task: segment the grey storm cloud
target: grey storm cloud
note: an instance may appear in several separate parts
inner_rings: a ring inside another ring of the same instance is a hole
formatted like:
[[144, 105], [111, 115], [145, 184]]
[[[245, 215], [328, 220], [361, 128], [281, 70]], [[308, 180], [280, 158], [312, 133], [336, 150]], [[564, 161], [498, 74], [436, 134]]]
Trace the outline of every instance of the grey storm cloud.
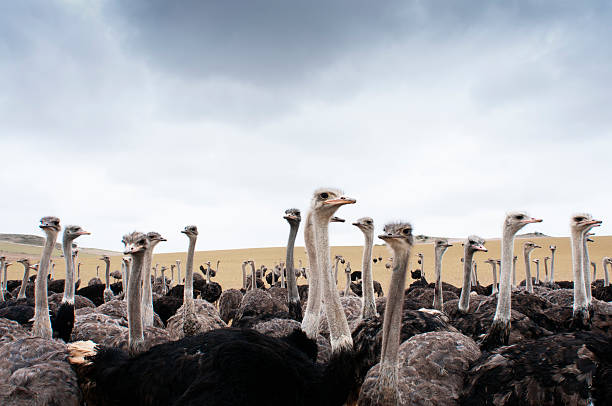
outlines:
[[[202, 247], [212, 248], [281, 245], [286, 237], [282, 213], [288, 207], [306, 208], [311, 191], [322, 185], [340, 186], [359, 200], [357, 205], [343, 209], [344, 217], [373, 216], [379, 224], [399, 218], [411, 219], [421, 234], [460, 236], [472, 233], [496, 236], [503, 211], [524, 208], [546, 219], [541, 231], [563, 235], [571, 211], [592, 210], [597, 217], [612, 216], [608, 203], [612, 197], [602, 184], [611, 168], [605, 152], [612, 147], [611, 72], [612, 2], [535, 1], [207, 1], [31, 0], [0, 3], [0, 138], [6, 170], [0, 171], [1, 189], [15, 198], [0, 199], [0, 210], [10, 215], [4, 225], [12, 232], [28, 232], [42, 214], [58, 214], [64, 223], [78, 223], [93, 231], [92, 244], [117, 249], [122, 234], [135, 228], [156, 229], [169, 237], [191, 222], [202, 226]], [[337, 226], [337, 242], [360, 244], [361, 235]], [[181, 235], [166, 244], [167, 250], [185, 248]]]

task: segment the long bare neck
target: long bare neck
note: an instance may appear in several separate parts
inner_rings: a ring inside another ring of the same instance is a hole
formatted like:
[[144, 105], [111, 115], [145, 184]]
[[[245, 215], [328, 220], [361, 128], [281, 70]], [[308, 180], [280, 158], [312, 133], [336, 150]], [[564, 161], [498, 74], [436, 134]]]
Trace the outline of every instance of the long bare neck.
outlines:
[[549, 281], [548, 263], [548, 258], [545, 258], [544, 261], [545, 278], [545, 282], [548, 283]]
[[533, 293], [533, 288], [531, 274], [530, 268], [530, 264], [531, 260], [530, 261], [531, 250], [524, 250], [525, 270], [526, 284], [526, 288], [529, 293]]
[[588, 304], [587, 296], [585, 288], [583, 267], [584, 263], [583, 259], [584, 251], [583, 242], [584, 234], [578, 231], [572, 230], [571, 236], [572, 252], [573, 273], [574, 289], [574, 301], [573, 308], [575, 314], [578, 310], [583, 311], [587, 308]]
[[346, 272], [346, 278], [345, 285], [344, 296], [348, 296], [350, 293], [351, 292], [350, 285], [351, 282], [350, 273]]
[[127, 293], [129, 289], [130, 282], [132, 279], [132, 273], [133, 265], [132, 261], [130, 261], [125, 264], [126, 270], [126, 284], [124, 290], [126, 293], [123, 298], [127, 301]]
[[153, 326], [154, 322], [153, 300], [152, 293], [151, 270], [153, 250], [158, 241], [152, 240], [149, 247], [146, 251], [144, 258], [142, 289], [143, 291], [141, 300], [143, 311], [143, 320], [144, 326]]
[[207, 274], [206, 276], [207, 284], [210, 284], [211, 281], [210, 280], [211, 267], [210, 264], [207, 264]]
[[144, 344], [143, 323], [141, 301], [141, 282], [143, 274], [144, 257], [146, 256], [146, 252], [140, 252], [132, 254], [131, 281], [128, 286], [127, 299], [129, 346], [130, 353], [134, 354], [140, 352]]
[[494, 320], [501, 320], [505, 325], [509, 323], [511, 312], [511, 295], [512, 281], [513, 259], [514, 238], [515, 234], [504, 226], [501, 250], [501, 258], [500, 281], [498, 300]]
[[194, 311], [193, 289], [193, 262], [195, 250], [196, 237], [189, 237], [189, 243], [187, 255], [185, 276], [184, 293], [184, 307], [185, 311]]
[[302, 322], [302, 329], [309, 338], [316, 339], [319, 331], [319, 322], [321, 310], [321, 277], [317, 257], [314, 224], [313, 214], [311, 210], [307, 215], [304, 227], [304, 235], [305, 247], [309, 263], [308, 286], [308, 296], [306, 308]]
[[322, 288], [323, 292], [323, 299], [325, 303], [325, 309], [328, 321], [330, 334], [330, 341], [332, 349], [332, 353], [336, 353], [352, 349], [353, 343], [348, 323], [341, 304], [337, 289], [337, 286], [330, 271], [330, 254], [328, 228], [330, 218], [317, 212], [313, 217], [315, 227], [316, 247], [316, 253], [319, 271], [319, 275], [323, 280]]
[[374, 294], [374, 289], [372, 271], [373, 232], [373, 231], [367, 229], [364, 233], [364, 247], [362, 261], [362, 293], [363, 297], [362, 306], [362, 318], [366, 319], [374, 317], [377, 315]]
[[180, 262], [177, 261], [176, 263], [177, 267], [177, 276], [178, 284], [181, 284], [182, 281], [181, 277], [181, 273]]
[[555, 255], [555, 250], [551, 250], [551, 258], [550, 277], [550, 283], [554, 283], [554, 273]]
[[299, 292], [297, 286], [296, 278], [294, 268], [294, 247], [297, 234], [299, 226], [299, 223], [295, 223], [291, 222], [290, 225], [290, 231], [287, 245], [286, 258], [287, 282], [287, 293], [289, 302], [294, 304], [299, 302]]
[[5, 265], [5, 261], [4, 259], [0, 259], [0, 273], [1, 271], [0, 275], [0, 301], [4, 301], [5, 300], [4, 293], [4, 281], [6, 278]]
[[250, 263], [251, 269], [251, 290], [252, 290], [256, 289], [257, 285], [256, 280], [256, 273], [255, 266], [253, 262]]
[[459, 311], [466, 314], [469, 310], [469, 302], [471, 286], [472, 266], [473, 251], [469, 248], [469, 244], [465, 244], [464, 248], [463, 279], [463, 283], [459, 301], [458, 306]]
[[497, 276], [496, 263], [493, 262], [491, 265], [492, 265], [492, 276], [493, 280], [492, 293], [496, 293], [498, 292], [497, 281]]
[[534, 262], [536, 265], [536, 271], [535, 284], [539, 284], [540, 277], [539, 266], [539, 262]]
[[404, 293], [407, 268], [410, 254], [410, 249], [403, 250], [394, 250], [393, 267], [392, 275], [389, 287], [389, 291], [384, 318], [379, 381], [379, 385], [384, 392], [395, 391], [397, 387], [398, 377], [398, 357], [400, 342], [401, 329]]
[[33, 336], [51, 339], [52, 333], [48, 302], [47, 281], [51, 255], [56, 242], [57, 233], [51, 233], [47, 235], [41, 258], [39, 265], [38, 274], [35, 283], [35, 311], [33, 329]]
[[246, 265], [244, 262], [242, 265], [243, 284], [243, 289], [247, 290], [247, 282], [246, 269]]
[[435, 280], [434, 298], [433, 305], [434, 309], [442, 311], [443, 307], [443, 294], [441, 277], [442, 257], [445, 251], [439, 250], [435, 250], [434, 260]]
[[110, 261], [105, 261], [105, 289], [108, 290], [110, 289]]
[[[608, 264], [606, 259], [605, 258], [602, 262], [603, 269], [604, 275], [604, 286], [609, 286], [609, 276], [607, 266]], [[6, 280], [6, 271], [5, 273], [5, 282]]]
[[592, 294], [591, 279], [589, 269], [590, 260], [587, 242], [586, 230], [582, 238], [583, 246], [583, 276], [585, 287], [585, 291], [588, 305], [590, 305], [592, 301]]
[[29, 277], [29, 272], [30, 268], [29, 267], [29, 263], [24, 263], [24, 276], [23, 276], [21, 285], [20, 290], [18, 294], [18, 299], [22, 299], [26, 297], [26, 290], [27, 284]]

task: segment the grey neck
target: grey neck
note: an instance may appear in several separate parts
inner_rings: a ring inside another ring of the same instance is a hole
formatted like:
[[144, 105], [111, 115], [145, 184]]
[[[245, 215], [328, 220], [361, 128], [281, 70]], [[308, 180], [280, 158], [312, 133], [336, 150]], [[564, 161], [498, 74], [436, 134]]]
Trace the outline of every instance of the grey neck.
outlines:
[[372, 270], [373, 235], [373, 230], [368, 230], [364, 232], [364, 246], [362, 262], [362, 293], [363, 297], [362, 306], [362, 319], [374, 318], [377, 315], [376, 306], [374, 295], [374, 290]]
[[398, 357], [400, 342], [402, 314], [406, 274], [410, 253], [410, 249], [395, 252], [393, 259], [393, 270], [389, 288], [389, 293], [384, 316], [383, 331], [379, 379], [379, 386], [385, 391], [396, 390], [398, 381]]
[[297, 234], [299, 226], [299, 223], [290, 223], [290, 231], [287, 245], [286, 258], [287, 280], [287, 291], [288, 299], [289, 303], [298, 303], [300, 299], [295, 275], [294, 266], [294, 247]]
[[557, 250], [551, 250], [551, 261], [550, 274], [550, 278], [549, 282], [553, 284], [555, 280], [554, 275], [555, 255], [555, 251]]
[[535, 262], [536, 266], [536, 271], [535, 284], [539, 284], [540, 277], [539, 266], [539, 262]]
[[545, 279], [545, 283], [548, 283], [549, 281], [548, 263], [548, 259], [546, 257], [544, 260]]
[[23, 263], [24, 268], [24, 274], [21, 285], [20, 290], [18, 294], [18, 299], [24, 299], [26, 296], [26, 289], [29, 278], [29, 273], [30, 269], [29, 267], [29, 263]]
[[533, 293], [533, 288], [531, 275], [530, 266], [530, 261], [531, 250], [524, 249], [524, 253], [525, 267], [526, 289], [528, 293]]
[[339, 263], [341, 259], [338, 257], [335, 258], [334, 273], [334, 279], [336, 282], [337, 284], [338, 280], [338, 269]]
[[164, 270], [162, 268], [161, 272], [162, 282], [162, 291], [165, 296], [166, 290], [166, 282]]
[[442, 259], [445, 250], [438, 250], [434, 248], [434, 261], [435, 279], [434, 298], [433, 305], [434, 309], [441, 311], [443, 310], [443, 293], [441, 277]]
[[351, 273], [345, 272], [346, 276], [344, 295], [345, 296], [349, 296], [351, 291], [350, 286], [351, 281], [350, 274]]
[[183, 331], [186, 336], [191, 336], [196, 334], [199, 329], [199, 323], [196, 316], [195, 309], [195, 304], [193, 296], [193, 267], [195, 248], [197, 237], [195, 236], [189, 236], [189, 245], [187, 255], [185, 276], [184, 295], [184, 304], [183, 306], [184, 310]]
[[246, 268], [246, 263], [243, 262], [242, 265], [243, 284], [243, 289], [247, 290], [247, 282], [246, 271], [245, 266]]
[[153, 299], [152, 294], [151, 271], [152, 259], [154, 247], [157, 245], [158, 241], [151, 239], [149, 248], [146, 252], [144, 257], [142, 289], [143, 292], [141, 300], [143, 311], [143, 322], [145, 327], [149, 326], [153, 326], [154, 322]]
[[66, 272], [63, 297], [62, 301], [70, 304], [74, 304], [75, 288], [75, 277], [73, 260], [72, 249], [72, 239], [63, 238], [63, 245], [62, 243], [64, 257], [65, 261]]
[[129, 261], [125, 263], [126, 275], [124, 291], [125, 292], [124, 299], [126, 302], [128, 296], [127, 292], [129, 291], [130, 280], [132, 280], [132, 270], [133, 266], [132, 261]]
[[501, 257], [500, 280], [498, 299], [494, 321], [498, 320], [504, 325], [509, 325], [511, 313], [511, 296], [512, 280], [513, 258], [513, 252], [515, 233], [505, 227], [504, 226], [501, 247]]
[[280, 268], [281, 284], [281, 288], [285, 288], [285, 270], [283, 265], [281, 264]]
[[493, 280], [492, 293], [497, 293], [498, 291], [497, 274], [496, 263], [494, 262], [491, 263], [492, 267], [492, 276]]
[[304, 228], [304, 235], [305, 247], [309, 263], [308, 286], [308, 296], [306, 308], [302, 322], [302, 329], [309, 338], [316, 339], [319, 332], [319, 324], [321, 309], [321, 274], [326, 272], [320, 272], [317, 257], [313, 212], [309, 211], [306, 218]]
[[592, 290], [591, 279], [589, 269], [590, 260], [587, 242], [587, 238], [586, 234], [588, 230], [583, 233], [582, 241], [583, 243], [583, 276], [585, 287], [585, 291], [588, 305], [590, 305], [592, 301]]
[[110, 289], [110, 261], [105, 261], [105, 289], [108, 290]]
[[250, 262], [251, 270], [251, 290], [255, 290], [257, 286], [255, 265], [254, 264], [253, 262]]
[[52, 332], [48, 302], [47, 280], [51, 255], [56, 243], [57, 236], [57, 232], [51, 232], [46, 238], [39, 265], [38, 274], [35, 283], [35, 310], [34, 321], [32, 331], [34, 336], [50, 339], [52, 338]]
[[584, 247], [583, 243], [584, 237], [584, 233], [572, 230], [571, 236], [572, 252], [573, 273], [574, 289], [574, 301], [573, 308], [575, 314], [579, 311], [586, 311], [588, 304], [588, 300], [585, 285], [583, 267], [584, 263], [583, 259], [584, 253]]
[[147, 253], [142, 251], [132, 254], [131, 281], [128, 285], [127, 298], [128, 325], [129, 343], [129, 353], [134, 354], [138, 353], [143, 349], [144, 343], [143, 325], [141, 301], [141, 282], [143, 274], [144, 259]]
[[[609, 277], [607, 265], [608, 265], [607, 260], [604, 258], [602, 262], [602, 264], [604, 275], [604, 286], [609, 286]], [[6, 271], [5, 273], [5, 282], [6, 280]]]
[[210, 284], [211, 280], [210, 279], [211, 267], [209, 263], [207, 265], [207, 273], [206, 278], [207, 284]]
[[338, 293], [336, 284], [331, 273], [330, 260], [329, 237], [328, 232], [330, 217], [325, 214], [315, 211], [313, 218], [315, 228], [316, 246], [316, 254], [319, 271], [319, 275], [323, 280], [322, 288], [325, 304], [325, 309], [329, 326], [331, 348], [333, 353], [338, 353], [343, 351], [352, 349], [353, 343], [350, 330], [348, 324]]
[[469, 248], [469, 244], [466, 243], [464, 247], [464, 257], [463, 284], [458, 305], [459, 312], [466, 313], [469, 311], [469, 302], [471, 286], [472, 266], [473, 251]]
[[513, 288], [516, 287], [516, 261], [518, 260], [513, 258], [512, 265], [512, 286]]
[[182, 283], [181, 274], [180, 261], [177, 260], [176, 262], [177, 268], [177, 283], [180, 284]]

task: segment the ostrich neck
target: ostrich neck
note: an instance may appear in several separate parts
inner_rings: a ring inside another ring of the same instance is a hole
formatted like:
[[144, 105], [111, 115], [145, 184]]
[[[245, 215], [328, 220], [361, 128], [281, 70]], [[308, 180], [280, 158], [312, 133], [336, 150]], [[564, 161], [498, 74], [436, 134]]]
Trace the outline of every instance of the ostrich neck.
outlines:
[[497, 275], [496, 264], [494, 263], [492, 263], [492, 272], [493, 286], [492, 290], [494, 294], [496, 292], [498, 291], [497, 282]]
[[145, 326], [153, 326], [154, 320], [152, 296], [151, 270], [153, 251], [154, 247], [157, 245], [158, 241], [152, 240], [149, 247], [146, 251], [144, 257], [144, 262], [142, 275], [142, 295], [141, 300], [143, 311], [143, 320]]
[[442, 310], [443, 306], [443, 297], [441, 276], [442, 258], [445, 250], [435, 250], [434, 262], [435, 278], [434, 301], [433, 305], [436, 310]]
[[494, 320], [501, 320], [504, 324], [509, 323], [511, 312], [511, 294], [513, 262], [513, 253], [515, 232], [513, 232], [504, 226], [501, 250], [501, 257], [500, 280], [498, 299]]
[[105, 289], [108, 290], [110, 289], [110, 261], [106, 262], [105, 263]]
[[[605, 258], [602, 262], [604, 277], [604, 286], [609, 286], [609, 276], [607, 266], [607, 261]], [[4, 277], [6, 282], [6, 271]]]
[[27, 264], [23, 264], [25, 269], [24, 270], [24, 276], [23, 276], [21, 285], [20, 290], [18, 294], [18, 299], [21, 299], [26, 297], [26, 288], [29, 277], [29, 272], [30, 268], [29, 267], [29, 263], [25, 263]]
[[350, 287], [351, 280], [350, 277], [350, 273], [347, 272], [346, 275], [346, 280], [345, 285], [344, 296], [348, 296], [349, 295], [351, 290]]
[[549, 283], [549, 280], [548, 275], [549, 277], [548, 268], [548, 259], [546, 258], [545, 257], [544, 262], [545, 278], [545, 282]]
[[207, 274], [206, 276], [207, 284], [210, 284], [211, 280], [210, 282], [210, 277], [211, 269], [210, 264], [207, 264]]
[[554, 283], [554, 273], [555, 255], [555, 250], [551, 250], [551, 258], [550, 277], [550, 283]]
[[177, 261], [176, 263], [177, 267], [177, 276], [178, 284], [181, 284], [182, 280], [181, 279], [181, 273], [180, 262]]
[[398, 355], [400, 343], [403, 303], [406, 275], [410, 252], [410, 248], [406, 249], [394, 250], [393, 267], [392, 275], [389, 287], [389, 293], [384, 315], [380, 370], [380, 385], [383, 387], [392, 385], [397, 382], [398, 370]]
[[578, 231], [572, 230], [571, 235], [572, 255], [574, 290], [574, 303], [573, 305], [574, 311], [586, 308], [588, 304], [584, 281], [583, 264], [584, 264], [583, 259], [583, 242], [584, 234]]
[[464, 246], [463, 283], [459, 301], [458, 305], [458, 309], [462, 312], [466, 313], [469, 309], [469, 302], [471, 285], [472, 267], [472, 260], [474, 252], [469, 248], [469, 243]]
[[35, 311], [33, 329], [33, 336], [51, 339], [52, 333], [48, 303], [47, 280], [50, 263], [50, 258], [57, 239], [57, 232], [47, 233], [45, 244], [43, 249], [37, 277], [35, 283]]
[[137, 352], [144, 341], [142, 312], [141, 301], [141, 282], [143, 274], [143, 262], [145, 262], [146, 252], [138, 252], [132, 255], [131, 282], [128, 286], [127, 301], [129, 344], [130, 352]]
[[587, 301], [588, 304], [591, 304], [592, 300], [591, 277], [590, 278], [589, 268], [590, 260], [587, 242], [586, 232], [589, 230], [586, 230], [583, 234], [582, 238], [583, 246], [583, 276]]
[[373, 230], [367, 230], [364, 234], [364, 246], [362, 262], [362, 293], [363, 297], [362, 308], [362, 318], [366, 319], [376, 316], [376, 307], [374, 295], [374, 289], [372, 271], [373, 234]]
[[287, 281], [287, 287], [288, 301], [291, 303], [295, 303], [299, 302], [299, 294], [295, 275], [294, 266], [294, 247], [297, 234], [299, 226], [299, 223], [295, 223], [291, 222], [290, 225], [290, 231], [287, 246], [286, 259]]
[[255, 267], [253, 262], [250, 263], [251, 269], [252, 278], [251, 281], [251, 290], [257, 289], [256, 288], [257, 284], [256, 283], [256, 272]]
[[193, 291], [193, 264], [195, 249], [196, 237], [189, 237], [189, 243], [187, 255], [185, 276], [184, 295], [184, 303], [185, 315], [195, 312], [194, 306]]
[[337, 276], [338, 272], [338, 268], [340, 260], [340, 258], [335, 258], [334, 271], [334, 279], [336, 282], [337, 283], [338, 281]]
[[64, 238], [62, 242], [62, 247], [64, 251], [64, 258], [66, 261], [66, 280], [64, 283], [64, 296], [61, 302], [74, 303], [74, 265], [72, 261], [72, 239]]
[[128, 292], [130, 283], [130, 280], [132, 280], [132, 272], [133, 266], [132, 261], [130, 261], [125, 264], [126, 274], [126, 280], [125, 278], [126, 283], [124, 289], [125, 294], [123, 298], [127, 301]]
[[246, 264], [243, 263], [242, 266], [243, 284], [243, 289], [247, 290], [247, 284], [246, 269]]
[[4, 270], [5, 268], [5, 260], [1, 258], [0, 263], [0, 301], [4, 301], [5, 300], [4, 295], [4, 281], [6, 278]]
[[317, 262], [317, 256], [313, 215], [312, 211], [309, 211], [307, 215], [304, 230], [304, 235], [305, 247], [309, 263], [308, 286], [308, 296], [306, 308], [302, 322], [302, 329], [310, 339], [316, 339], [319, 331], [319, 323], [321, 308], [321, 290], [319, 266]]
[[337, 353], [347, 350], [352, 349], [353, 343], [347, 320], [343, 310], [337, 290], [337, 286], [330, 271], [330, 254], [328, 230], [330, 217], [317, 211], [314, 216], [315, 233], [316, 241], [316, 255], [318, 259], [319, 276], [323, 277], [323, 298], [330, 331], [330, 341], [332, 349], [332, 353]]
[[525, 269], [526, 287], [526, 288], [529, 293], [533, 293], [533, 288], [531, 275], [530, 266], [530, 259], [531, 251], [529, 250], [524, 250]]

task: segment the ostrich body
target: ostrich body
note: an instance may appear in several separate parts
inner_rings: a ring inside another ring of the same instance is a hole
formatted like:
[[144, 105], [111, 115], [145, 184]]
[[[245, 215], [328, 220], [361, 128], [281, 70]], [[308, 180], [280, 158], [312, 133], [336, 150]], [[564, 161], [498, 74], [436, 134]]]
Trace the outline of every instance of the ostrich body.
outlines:
[[526, 285], [526, 289], [528, 293], [533, 293], [533, 287], [531, 275], [530, 265], [531, 259], [530, 261], [530, 256], [532, 251], [537, 248], [541, 248], [542, 247], [532, 242], [526, 242], [523, 247], [525, 265]]
[[150, 248], [145, 251], [146, 255], [144, 259], [144, 268], [142, 277], [143, 285], [142, 303], [144, 326], [153, 326], [154, 322], [153, 299], [152, 293], [151, 270], [153, 251], [155, 247], [159, 242], [166, 241], [158, 232], [150, 232], [145, 235], [149, 240], [150, 244]]
[[301, 219], [301, 212], [297, 209], [287, 209], [285, 213], [284, 219], [289, 223], [290, 229], [287, 245], [286, 254], [287, 282], [287, 296], [289, 317], [301, 323], [303, 317], [301, 304], [298, 290], [296, 277], [294, 269], [294, 250], [295, 242]]
[[442, 312], [443, 308], [443, 293], [441, 276], [442, 266], [442, 258], [447, 249], [452, 246], [447, 240], [441, 239], [437, 239], [434, 243], [434, 264], [436, 281], [435, 282], [434, 295], [433, 308]]
[[[87, 355], [94, 355], [90, 360], [71, 358], [80, 372], [86, 388], [95, 382], [95, 387], [86, 393], [86, 400], [101, 406], [118, 403], [148, 405], [187, 404], [228, 405], [261, 404], [272, 405], [343, 405], [355, 380], [352, 350], [349, 341], [333, 340], [331, 360], [325, 365], [313, 363], [314, 342], [307, 339], [302, 332], [295, 331], [289, 336], [282, 339], [268, 337], [249, 329], [219, 329], [201, 335], [186, 337], [178, 341], [159, 345], [136, 357], [128, 357], [122, 352], [110, 348], [92, 349]], [[325, 301], [330, 324], [332, 337], [343, 337], [344, 331], [333, 332], [340, 323], [335, 323], [331, 312], [342, 312], [337, 302], [326, 296]], [[262, 391], [260, 385], [249, 379], [260, 374], [272, 377], [279, 390], [272, 392]], [[326, 293], [332, 292], [338, 298], [331, 274], [327, 271], [328, 279], [324, 283]], [[327, 205], [342, 204], [335, 198], [321, 199], [321, 203]], [[326, 239], [318, 237], [324, 233], [317, 232], [317, 247], [324, 248]], [[160, 380], [175, 383], [172, 385], [159, 385]], [[315, 210], [324, 210], [318, 204]]]
[[222, 293], [222, 289], [220, 285], [216, 282], [212, 282], [210, 278], [211, 278], [211, 269], [210, 265], [211, 265], [210, 261], [207, 261], [206, 283], [201, 293], [202, 298], [213, 304], [217, 302]]
[[528, 224], [541, 222], [543, 220], [533, 218], [522, 212], [514, 212], [508, 214], [504, 220], [501, 247], [501, 257], [500, 280], [498, 299], [495, 314], [490, 328], [483, 340], [483, 345], [486, 349], [501, 345], [507, 345], [510, 334], [511, 302], [511, 296], [513, 260], [513, 251], [514, 237], [519, 230]]
[[477, 251], [487, 252], [487, 250], [484, 246], [485, 241], [481, 238], [474, 235], [468, 237], [467, 241], [464, 245], [464, 260], [463, 265], [464, 269], [463, 278], [463, 284], [460, 297], [458, 304], [458, 309], [460, 313], [467, 313], [469, 310], [469, 302], [471, 286], [472, 266], [471, 267], [473, 255]]
[[359, 228], [364, 235], [364, 246], [362, 260], [362, 293], [363, 297], [361, 314], [363, 319], [374, 317], [377, 315], [374, 294], [374, 286], [372, 272], [372, 259], [374, 232], [374, 222], [372, 218], [368, 217], [362, 217], [352, 224]]
[[237, 289], [225, 289], [222, 293], [219, 299], [219, 315], [222, 320], [227, 323], [234, 318], [240, 306], [243, 296], [242, 292]]

